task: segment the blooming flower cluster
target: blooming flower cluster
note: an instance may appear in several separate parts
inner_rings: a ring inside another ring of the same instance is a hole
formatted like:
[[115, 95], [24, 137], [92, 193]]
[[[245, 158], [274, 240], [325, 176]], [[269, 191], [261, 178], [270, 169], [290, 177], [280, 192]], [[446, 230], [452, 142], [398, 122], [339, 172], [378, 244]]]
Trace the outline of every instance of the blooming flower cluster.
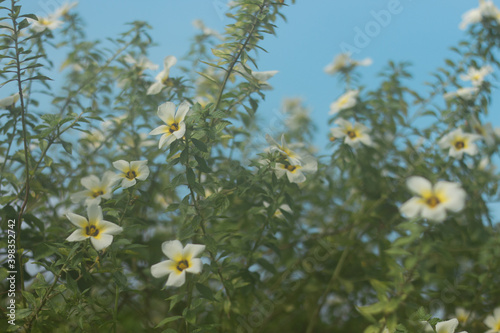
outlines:
[[361, 142], [365, 145], [370, 146], [372, 145], [372, 141], [369, 135], [370, 129], [360, 123], [356, 122], [353, 124], [345, 119], [339, 118], [334, 123], [340, 126], [331, 129], [331, 133], [334, 138], [344, 138], [344, 142], [354, 148], [359, 146]]
[[186, 129], [184, 121], [185, 118], [190, 109], [189, 103], [185, 102], [181, 103], [176, 112], [175, 104], [171, 102], [167, 102], [158, 106], [158, 117], [166, 123], [166, 125], [162, 125], [156, 128], [149, 133], [151, 135], [162, 135], [159, 142], [159, 148], [161, 148], [165, 145], [168, 147], [172, 142], [183, 137], [185, 133]]
[[46, 30], [54, 30], [60, 27], [63, 23], [61, 17], [68, 15], [69, 10], [76, 6], [79, 2], [73, 2], [71, 3], [67, 3], [60, 7], [53, 13], [47, 16], [43, 17], [38, 17], [38, 20], [34, 20], [30, 18], [27, 19], [31, 23], [31, 27], [37, 34]]

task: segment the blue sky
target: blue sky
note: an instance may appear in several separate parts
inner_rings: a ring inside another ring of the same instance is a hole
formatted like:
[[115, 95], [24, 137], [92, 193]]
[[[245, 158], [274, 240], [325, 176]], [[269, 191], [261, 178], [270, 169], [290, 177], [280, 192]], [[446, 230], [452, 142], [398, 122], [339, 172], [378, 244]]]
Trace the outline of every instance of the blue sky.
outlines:
[[[353, 55], [354, 59], [373, 58], [373, 66], [361, 69], [363, 84], [374, 88], [378, 82], [376, 75], [390, 60], [412, 62], [411, 72], [414, 76], [411, 88], [425, 92], [423, 82], [431, 79], [430, 73], [443, 64], [443, 58], [454, 56], [448, 48], [455, 45], [466, 33], [458, 28], [463, 12], [478, 6], [477, 1], [465, 0], [418, 1], [406, 0], [386, 0], [382, 1], [364, 0], [335, 1], [330, 0], [297, 0], [297, 4], [289, 6], [284, 11], [289, 23], [280, 22], [276, 37], [267, 36], [262, 45], [269, 53], [259, 53], [259, 70], [279, 70], [278, 74], [269, 81], [275, 89], [268, 92], [262, 109], [267, 109], [266, 113], [277, 112], [283, 98], [300, 96], [313, 111], [312, 116], [318, 122], [320, 137], [315, 144], [322, 146], [329, 130], [323, 119], [328, 115], [329, 105], [343, 92], [343, 88], [336, 77], [327, 76], [322, 70], [343, 49], [342, 45], [360, 46]], [[161, 65], [164, 57], [171, 54], [179, 58], [187, 53], [191, 39], [196, 30], [192, 25], [192, 20], [200, 18], [211, 28], [221, 31], [231, 21], [223, 15], [229, 0], [194, 0], [178, 1], [150, 0], [146, 1], [126, 0], [84, 0], [76, 8], [87, 25], [87, 34], [90, 39], [101, 39], [114, 36], [125, 30], [124, 23], [136, 20], [145, 20], [153, 26], [152, 37], [158, 45], [151, 50], [150, 59]], [[25, 10], [44, 16], [66, 0], [41, 0], [37, 1], [21, 1]], [[373, 37], [367, 36], [361, 46], [358, 31], [371, 29]], [[376, 23], [381, 12], [390, 13], [383, 18], [383, 22]], [[500, 119], [492, 119], [496, 126], [500, 126]], [[373, 30], [378, 24], [379, 30]], [[175, 76], [175, 68], [171, 71]]]

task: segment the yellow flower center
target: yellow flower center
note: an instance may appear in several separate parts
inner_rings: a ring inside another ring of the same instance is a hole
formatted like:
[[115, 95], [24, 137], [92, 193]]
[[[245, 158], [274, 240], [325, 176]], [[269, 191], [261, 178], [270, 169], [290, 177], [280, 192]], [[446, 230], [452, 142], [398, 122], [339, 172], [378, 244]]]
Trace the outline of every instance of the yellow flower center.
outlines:
[[481, 79], [481, 75], [479, 74], [475, 74], [472, 76], [472, 80], [475, 81], [480, 81]]
[[285, 169], [291, 172], [294, 172], [297, 168], [296, 166], [288, 164], [289, 165], [284, 165], [284, 169]]
[[494, 328], [494, 330], [498, 332], [499, 330], [500, 332], [500, 321], [498, 322], [497, 322]]
[[462, 149], [466, 146], [465, 145], [464, 141], [459, 140], [454, 143], [454, 147], [458, 150]]
[[101, 189], [93, 191], [92, 196], [94, 198], [98, 198], [96, 197], [100, 196], [104, 194], [104, 191]]
[[441, 201], [434, 195], [426, 199], [426, 204], [432, 208], [436, 207]]
[[174, 84], [173, 80], [168, 77], [166, 77], [161, 80], [161, 81], [164, 86], [170, 87], [174, 86]]
[[189, 268], [189, 264], [188, 260], [184, 260], [186, 259], [182, 260], [178, 262], [176, 267], [179, 272], [181, 272], [187, 268]]
[[173, 133], [179, 130], [179, 126], [178, 123], [172, 123], [174, 124], [170, 125], [169, 132], [172, 133]]
[[39, 20], [39, 24], [44, 25], [42, 26], [47, 26], [51, 24], [52, 22], [52, 21], [46, 18], [40, 18]]
[[348, 97], [344, 97], [340, 99], [338, 103], [339, 107], [341, 107], [345, 105], [346, 103], [347, 105], [348, 99], [349, 101]]
[[136, 178], [137, 176], [136, 172], [131, 170], [129, 170], [126, 174], [126, 178], [130, 180], [132, 180]]
[[96, 237], [99, 235], [99, 229], [94, 225], [89, 225], [85, 227], [85, 232], [87, 236]]
[[353, 139], [357, 137], [357, 133], [356, 132], [352, 130], [348, 130], [346, 133], [349, 138]]

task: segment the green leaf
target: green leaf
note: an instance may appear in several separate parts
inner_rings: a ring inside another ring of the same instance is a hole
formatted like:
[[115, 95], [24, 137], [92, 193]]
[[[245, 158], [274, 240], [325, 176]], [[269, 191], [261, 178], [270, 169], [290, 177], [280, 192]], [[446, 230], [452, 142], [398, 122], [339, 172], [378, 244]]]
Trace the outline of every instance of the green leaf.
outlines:
[[206, 144], [199, 140], [194, 138], [191, 138], [191, 140], [196, 147], [198, 149], [203, 152], [208, 152], [208, 150]]
[[196, 177], [194, 172], [190, 167], [186, 167], [186, 173], [188, 184], [192, 186], [192, 185], [196, 183]]
[[215, 300], [212, 290], [208, 287], [202, 284], [198, 283], [196, 283], [196, 288], [200, 293], [202, 297], [212, 301]]
[[211, 171], [211, 170], [208, 166], [204, 158], [200, 157], [196, 155], [194, 157], [198, 164], [198, 169], [203, 172], [208, 173], [212, 172]]
[[162, 320], [155, 328], [158, 328], [164, 326], [166, 324], [177, 320], [183, 318], [182, 316], [171, 316], [173, 317], [169, 317]]

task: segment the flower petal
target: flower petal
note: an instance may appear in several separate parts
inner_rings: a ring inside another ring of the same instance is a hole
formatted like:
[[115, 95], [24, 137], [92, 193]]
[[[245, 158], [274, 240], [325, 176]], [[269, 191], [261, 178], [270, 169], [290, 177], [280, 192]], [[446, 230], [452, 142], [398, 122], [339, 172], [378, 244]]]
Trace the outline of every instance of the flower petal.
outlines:
[[180, 241], [178, 240], [175, 240], [171, 241], [167, 241], [163, 243], [162, 244], [162, 250], [165, 255], [169, 258], [175, 261], [179, 261], [182, 259], [183, 251], [183, 247]]
[[70, 221], [71, 223], [80, 228], [84, 228], [88, 225], [88, 221], [85, 217], [69, 212], [71, 213], [67, 213], [66, 216]]
[[406, 181], [407, 186], [410, 190], [416, 194], [421, 195], [424, 193], [432, 191], [432, 184], [426, 179], [422, 177], [418, 176], [413, 176], [409, 178], [408, 177], [407, 183]]
[[182, 122], [190, 109], [190, 105], [189, 103], [184, 101], [179, 106], [175, 115], [175, 122]]
[[183, 257], [189, 259], [196, 257], [197, 257], [204, 251], [206, 247], [205, 245], [195, 244], [187, 244], [183, 250]]
[[90, 223], [94, 223], [98, 224], [103, 218], [102, 209], [100, 206], [93, 204], [92, 204], [87, 207], [87, 213], [89, 220]]
[[436, 332], [439, 333], [454, 333], [456, 328], [458, 325], [458, 320], [455, 318], [450, 320], [437, 323], [436, 326]]
[[182, 286], [185, 282], [185, 278], [186, 274], [185, 271], [183, 271], [179, 274], [175, 274], [177, 273], [175, 272], [169, 275], [169, 277], [166, 283], [166, 286], [171, 286], [178, 287]]
[[91, 241], [92, 244], [95, 249], [95, 250], [99, 251], [103, 249], [108, 247], [112, 242], [113, 240], [113, 236], [109, 234], [100, 234], [100, 238], [90, 237]]
[[171, 102], [167, 102], [162, 104], [158, 107], [157, 115], [158, 113], [159, 118], [165, 122], [166, 124], [170, 126], [171, 124], [175, 122], [175, 104]]
[[66, 238], [66, 240], [71, 242], [78, 241], [82, 241], [89, 237], [84, 233], [84, 229], [76, 229], [71, 235]]
[[160, 278], [174, 272], [175, 271], [171, 268], [175, 265], [175, 262], [171, 260], [166, 260], [151, 266], [151, 272], [152, 276], [156, 278]]
[[423, 205], [420, 198], [414, 197], [404, 203], [400, 208], [401, 213], [409, 218], [413, 218], [417, 216], [419, 214], [423, 207]]
[[119, 160], [112, 163], [112, 164], [115, 168], [124, 173], [126, 173], [130, 168], [130, 163], [124, 160]]
[[190, 267], [185, 269], [186, 272], [197, 274], [201, 273], [203, 265], [200, 259], [196, 258], [190, 261]]

